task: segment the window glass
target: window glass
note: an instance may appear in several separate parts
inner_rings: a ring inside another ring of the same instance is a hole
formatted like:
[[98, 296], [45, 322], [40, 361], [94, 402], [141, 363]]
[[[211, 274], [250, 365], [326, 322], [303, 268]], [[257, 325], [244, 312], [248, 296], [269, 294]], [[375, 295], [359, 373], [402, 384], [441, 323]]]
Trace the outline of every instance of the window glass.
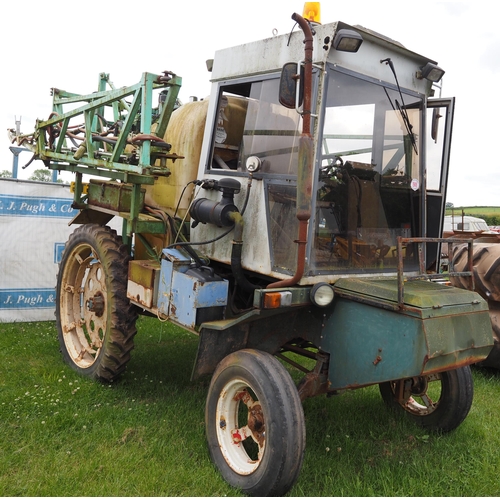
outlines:
[[285, 108], [278, 103], [279, 78], [267, 80], [254, 82], [243, 85], [232, 85], [223, 88], [219, 104], [218, 118], [214, 135], [213, 157], [211, 168], [244, 171], [246, 159], [250, 156], [258, 156], [262, 163], [261, 173], [268, 174], [297, 175], [297, 161], [298, 143], [301, 127], [301, 117], [296, 111]]
[[298, 221], [296, 217], [296, 186], [277, 184], [268, 184], [267, 189], [269, 212], [269, 232], [272, 254], [273, 268], [279, 271], [283, 271], [290, 274], [294, 273], [297, 262], [297, 245], [295, 242], [298, 232]]
[[[420, 201], [419, 142], [421, 99], [415, 95], [403, 94], [403, 99], [398, 91], [380, 84], [331, 70], [329, 76], [323, 125], [322, 152], [317, 193], [313, 246], [309, 269], [310, 273], [335, 271], [375, 272], [381, 269], [396, 269], [396, 242], [398, 236], [409, 237], [418, 233], [418, 205]], [[414, 254], [413, 248], [405, 248], [407, 258]], [[406, 264], [414, 261], [406, 258]]]
[[446, 109], [430, 108], [427, 112], [427, 123], [431, 124], [433, 138], [429, 135], [427, 139], [426, 163], [427, 169], [427, 189], [431, 191], [441, 191], [441, 186], [442, 168], [444, 144], [446, 136], [446, 118], [442, 116], [446, 113]]

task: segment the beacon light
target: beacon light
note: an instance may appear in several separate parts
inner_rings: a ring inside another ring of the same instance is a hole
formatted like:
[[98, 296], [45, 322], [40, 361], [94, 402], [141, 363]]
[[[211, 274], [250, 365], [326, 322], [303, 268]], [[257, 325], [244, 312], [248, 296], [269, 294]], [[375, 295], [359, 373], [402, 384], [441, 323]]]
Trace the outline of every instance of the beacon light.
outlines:
[[302, 17], [310, 22], [314, 23], [319, 24], [321, 23], [320, 18], [320, 2], [305, 2], [303, 11], [303, 15]]

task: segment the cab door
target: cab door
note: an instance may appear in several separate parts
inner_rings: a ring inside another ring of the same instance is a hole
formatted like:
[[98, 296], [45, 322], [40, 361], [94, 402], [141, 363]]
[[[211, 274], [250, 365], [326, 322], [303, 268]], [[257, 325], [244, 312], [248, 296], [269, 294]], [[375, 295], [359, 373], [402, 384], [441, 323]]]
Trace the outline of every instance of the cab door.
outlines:
[[[434, 238], [442, 236], [448, 178], [455, 98], [437, 98], [428, 100], [426, 121], [428, 133], [425, 139], [426, 151], [426, 209], [427, 237]], [[439, 270], [439, 250], [438, 245], [429, 245], [428, 250], [428, 267], [435, 263]]]

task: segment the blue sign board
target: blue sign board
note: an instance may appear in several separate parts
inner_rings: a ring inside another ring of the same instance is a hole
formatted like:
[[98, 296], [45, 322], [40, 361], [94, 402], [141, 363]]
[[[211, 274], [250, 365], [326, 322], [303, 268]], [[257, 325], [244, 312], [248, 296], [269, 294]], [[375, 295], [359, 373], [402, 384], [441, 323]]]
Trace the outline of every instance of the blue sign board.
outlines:
[[11, 309], [55, 308], [55, 288], [39, 288], [37, 289], [0, 289], [0, 310]]
[[31, 196], [23, 196], [7, 194], [0, 194], [0, 216], [23, 217], [37, 217], [70, 218], [74, 216], [76, 212], [72, 207], [72, 198], [62, 198]]

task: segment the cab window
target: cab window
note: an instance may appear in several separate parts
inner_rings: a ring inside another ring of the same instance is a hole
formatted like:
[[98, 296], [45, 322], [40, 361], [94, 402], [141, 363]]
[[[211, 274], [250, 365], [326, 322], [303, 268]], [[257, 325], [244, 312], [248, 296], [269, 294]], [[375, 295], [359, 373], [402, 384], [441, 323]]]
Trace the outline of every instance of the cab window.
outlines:
[[258, 156], [262, 163], [261, 173], [291, 176], [295, 176], [297, 172], [298, 141], [301, 128], [301, 119], [297, 112], [283, 107], [278, 101], [279, 79], [273, 78], [242, 84], [235, 84], [222, 87], [219, 99], [217, 117], [213, 135], [211, 169], [244, 172], [246, 159], [250, 156]]

